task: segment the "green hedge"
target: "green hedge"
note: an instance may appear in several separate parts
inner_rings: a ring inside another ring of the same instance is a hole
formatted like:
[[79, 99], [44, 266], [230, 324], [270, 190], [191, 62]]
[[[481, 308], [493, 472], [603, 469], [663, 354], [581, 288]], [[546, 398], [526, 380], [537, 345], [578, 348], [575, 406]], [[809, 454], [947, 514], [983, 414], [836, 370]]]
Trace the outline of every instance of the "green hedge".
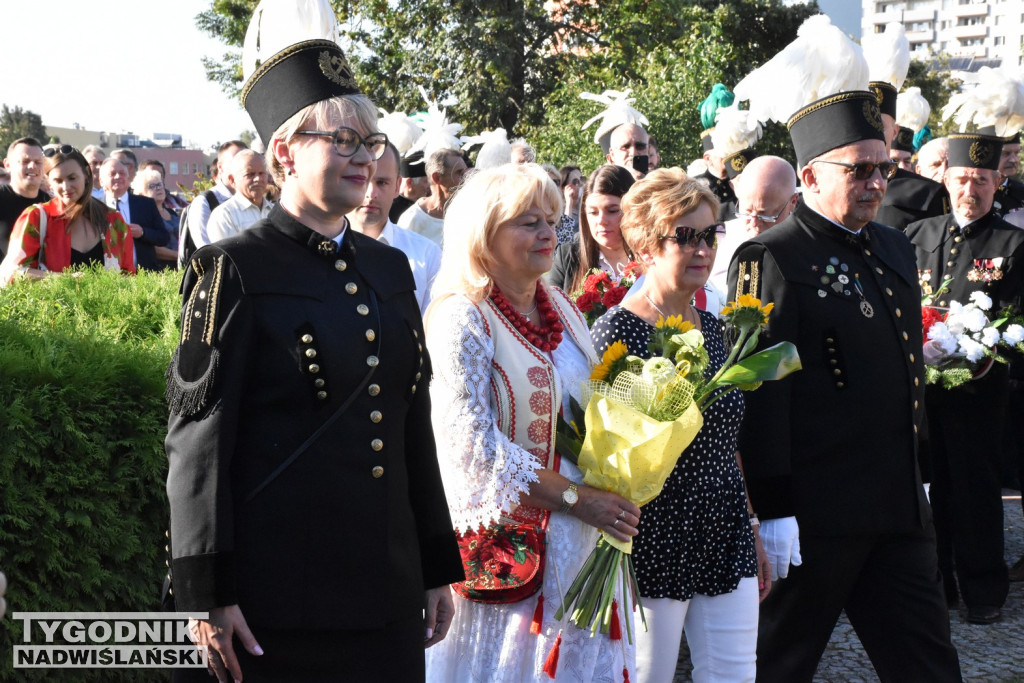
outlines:
[[164, 677], [151, 670], [12, 670], [12, 643], [21, 638], [21, 623], [10, 621], [14, 611], [145, 611], [158, 609], [165, 562], [166, 494], [164, 373], [178, 338], [179, 274], [144, 273], [132, 278], [98, 269], [36, 282], [17, 282], [0, 292], [0, 567], [8, 579], [8, 617], [0, 623], [0, 680], [152, 680]]

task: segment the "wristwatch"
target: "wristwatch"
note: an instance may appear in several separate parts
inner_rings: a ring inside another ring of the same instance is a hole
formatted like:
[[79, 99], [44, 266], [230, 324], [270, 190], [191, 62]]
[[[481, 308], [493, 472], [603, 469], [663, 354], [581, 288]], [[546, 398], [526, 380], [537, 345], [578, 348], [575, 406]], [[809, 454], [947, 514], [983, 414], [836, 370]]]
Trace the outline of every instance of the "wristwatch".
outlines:
[[561, 496], [562, 504], [560, 510], [563, 513], [569, 513], [577, 503], [579, 501], [578, 486], [574, 483], [570, 482], [567, 488], [562, 492]]

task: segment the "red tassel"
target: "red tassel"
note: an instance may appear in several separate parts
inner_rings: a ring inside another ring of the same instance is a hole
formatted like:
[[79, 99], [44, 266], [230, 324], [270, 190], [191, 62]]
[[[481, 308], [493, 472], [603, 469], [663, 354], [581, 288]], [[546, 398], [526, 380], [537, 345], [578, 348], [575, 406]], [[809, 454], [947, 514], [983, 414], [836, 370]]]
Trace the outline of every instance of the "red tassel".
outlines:
[[611, 613], [609, 633], [609, 638], [612, 640], [621, 640], [622, 636], [620, 622], [617, 607], [617, 601], [613, 599], [611, 609]]
[[557, 667], [560, 654], [560, 647], [562, 639], [561, 631], [560, 630], [555, 642], [555, 643], [544, 664], [543, 671], [550, 679], [556, 679]]
[[630, 683], [630, 681], [627, 667], [623, 667], [623, 683]]
[[543, 605], [544, 599], [542, 593], [538, 598], [537, 603], [530, 628], [530, 634], [539, 635], [542, 629], [543, 613]]

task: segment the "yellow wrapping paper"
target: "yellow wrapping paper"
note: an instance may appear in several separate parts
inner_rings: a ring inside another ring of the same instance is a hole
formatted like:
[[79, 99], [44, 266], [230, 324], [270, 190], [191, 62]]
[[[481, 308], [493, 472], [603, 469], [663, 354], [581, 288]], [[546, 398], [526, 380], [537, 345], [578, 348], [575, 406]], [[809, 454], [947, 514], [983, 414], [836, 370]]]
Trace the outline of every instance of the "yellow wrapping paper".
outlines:
[[[589, 400], [586, 410], [586, 433], [579, 456], [579, 467], [585, 473], [583, 482], [597, 488], [614, 492], [642, 507], [658, 496], [682, 452], [693, 441], [703, 424], [703, 418], [697, 406], [692, 402], [679, 418], [670, 422], [658, 421], [634, 409], [607, 397], [595, 394]], [[605, 533], [605, 539], [622, 552], [631, 553], [632, 542], [621, 542]]]

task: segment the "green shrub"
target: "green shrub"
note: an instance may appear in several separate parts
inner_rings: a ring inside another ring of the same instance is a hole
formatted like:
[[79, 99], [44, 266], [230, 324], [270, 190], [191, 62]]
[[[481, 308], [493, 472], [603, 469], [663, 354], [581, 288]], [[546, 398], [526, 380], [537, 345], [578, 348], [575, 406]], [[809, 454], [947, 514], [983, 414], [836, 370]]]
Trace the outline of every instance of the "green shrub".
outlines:
[[72, 276], [53, 277], [37, 282], [17, 282], [0, 292], [0, 567], [8, 578], [8, 617], [0, 625], [0, 680], [152, 680], [166, 677], [151, 670], [12, 670], [12, 644], [21, 638], [21, 624], [9, 619], [14, 611], [146, 611], [159, 609], [160, 589], [165, 570], [166, 460], [162, 444], [166, 431], [163, 375], [176, 344], [180, 304], [177, 273], [144, 273], [131, 278], [97, 269]]

